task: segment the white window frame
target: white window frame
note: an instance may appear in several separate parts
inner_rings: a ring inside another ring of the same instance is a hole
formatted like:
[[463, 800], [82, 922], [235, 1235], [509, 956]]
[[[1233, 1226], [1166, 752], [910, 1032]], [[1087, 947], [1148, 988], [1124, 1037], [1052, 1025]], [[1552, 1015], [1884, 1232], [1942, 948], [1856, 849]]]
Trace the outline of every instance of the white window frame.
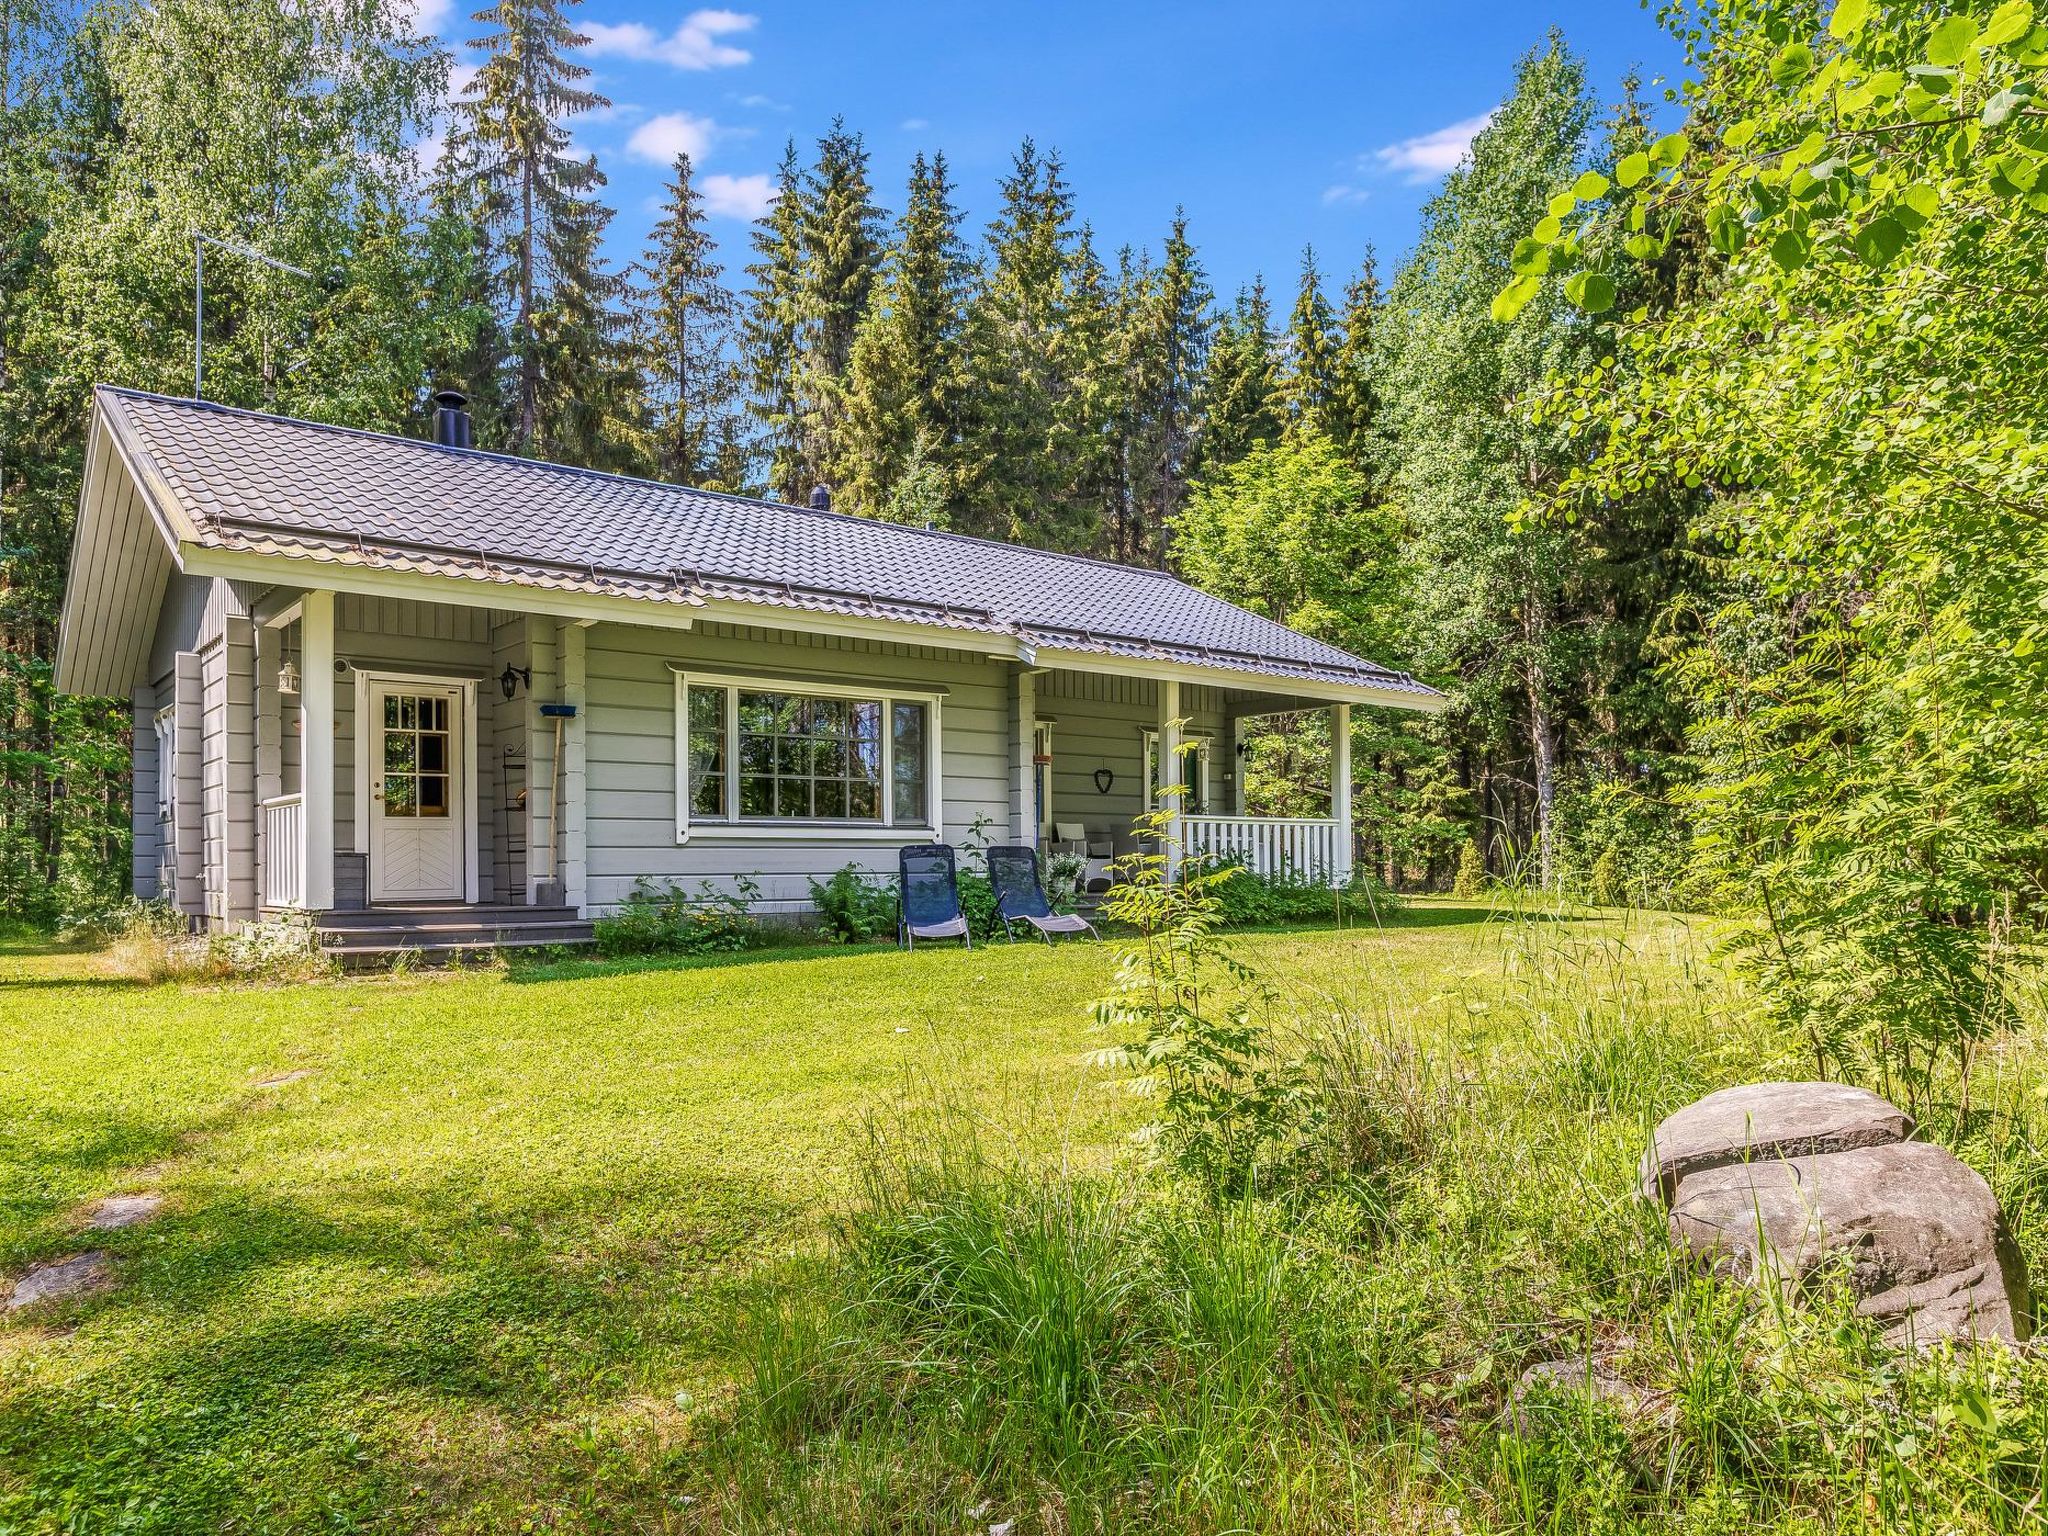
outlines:
[[[1185, 757], [1191, 747], [1199, 780], [1197, 786], [1200, 811], [1188, 809], [1188, 795], [1183, 795], [1177, 808], [1182, 814], [1211, 816], [1219, 813], [1214, 809], [1212, 767], [1214, 739], [1210, 732], [1191, 732], [1182, 733], [1181, 746]], [[1159, 731], [1147, 727], [1142, 733], [1143, 744], [1141, 749], [1146, 779], [1146, 798], [1148, 810], [1162, 809], [1161, 793], [1164, 783], [1164, 766], [1159, 760]]]
[[[830, 841], [874, 840], [903, 842], [907, 832], [934, 842], [944, 842], [942, 693], [892, 685], [845, 684], [808, 679], [687, 670], [673, 662], [676, 836], [679, 846], [697, 838]], [[835, 698], [879, 702], [883, 709], [881, 821], [745, 818], [738, 816], [738, 694], [742, 691], [766, 691], [813, 698]], [[724, 732], [727, 745], [724, 794], [725, 816], [715, 819], [691, 818], [688, 692], [692, 687], [724, 689]], [[923, 705], [926, 711], [927, 822], [897, 824], [894, 817], [893, 707], [899, 703]]]
[[174, 703], [156, 711], [154, 721], [156, 749], [157, 803], [157, 821], [168, 824], [176, 818], [177, 755], [176, 708]]

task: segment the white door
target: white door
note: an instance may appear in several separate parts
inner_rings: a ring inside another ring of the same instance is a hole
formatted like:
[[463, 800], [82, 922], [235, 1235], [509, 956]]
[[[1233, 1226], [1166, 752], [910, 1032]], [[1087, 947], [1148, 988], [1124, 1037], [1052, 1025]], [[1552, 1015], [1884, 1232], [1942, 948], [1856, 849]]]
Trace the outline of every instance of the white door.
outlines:
[[372, 684], [369, 691], [371, 729], [365, 733], [369, 755], [369, 875], [372, 901], [463, 900], [469, 828], [465, 825], [465, 787], [461, 781], [463, 758], [463, 696], [460, 689], [414, 684]]

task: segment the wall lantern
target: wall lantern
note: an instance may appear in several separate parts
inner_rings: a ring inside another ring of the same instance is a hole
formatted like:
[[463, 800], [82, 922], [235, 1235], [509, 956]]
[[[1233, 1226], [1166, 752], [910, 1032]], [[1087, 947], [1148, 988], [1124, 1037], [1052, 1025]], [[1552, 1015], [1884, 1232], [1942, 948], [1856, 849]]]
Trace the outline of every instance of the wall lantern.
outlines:
[[299, 693], [299, 676], [297, 668], [292, 661], [286, 660], [279, 668], [277, 684], [280, 695], [293, 696]]
[[531, 683], [531, 667], [519, 668], [508, 663], [503, 672], [498, 679], [505, 699], [511, 702], [522, 682], [530, 691]]

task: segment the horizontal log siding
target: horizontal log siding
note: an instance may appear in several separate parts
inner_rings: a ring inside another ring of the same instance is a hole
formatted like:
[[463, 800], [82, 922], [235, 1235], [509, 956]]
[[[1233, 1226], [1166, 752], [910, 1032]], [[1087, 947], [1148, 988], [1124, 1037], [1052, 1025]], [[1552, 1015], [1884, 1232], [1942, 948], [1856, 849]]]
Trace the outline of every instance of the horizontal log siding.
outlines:
[[677, 845], [675, 793], [676, 726], [671, 662], [753, 672], [946, 690], [941, 710], [945, 837], [958, 846], [977, 817], [987, 817], [989, 840], [1004, 839], [1009, 805], [1010, 665], [947, 650], [711, 624], [681, 632], [606, 624], [589, 630], [586, 659], [588, 700], [586, 812], [589, 900], [596, 911], [616, 907], [639, 878], [731, 890], [736, 876], [749, 875], [761, 884], [764, 910], [795, 911], [808, 907], [808, 884], [852, 863], [879, 873], [894, 872], [897, 843], [814, 837], [786, 840], [740, 840], [699, 828], [687, 845]]

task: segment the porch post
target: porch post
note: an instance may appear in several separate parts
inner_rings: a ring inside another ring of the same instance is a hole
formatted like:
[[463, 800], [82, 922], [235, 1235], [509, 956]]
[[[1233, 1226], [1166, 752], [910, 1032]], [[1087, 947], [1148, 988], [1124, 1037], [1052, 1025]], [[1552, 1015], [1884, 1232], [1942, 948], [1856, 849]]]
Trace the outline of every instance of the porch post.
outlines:
[[579, 620], [565, 625], [560, 633], [559, 656], [562, 702], [575, 707], [577, 713], [565, 722], [561, 771], [561, 822], [563, 901], [581, 916], [589, 916], [586, 839], [587, 626]]
[[[1179, 680], [1167, 679], [1159, 684], [1160, 719], [1158, 729], [1159, 785], [1162, 806], [1166, 812], [1166, 875], [1169, 881], [1177, 880], [1182, 859], [1182, 842], [1185, 834], [1184, 813], [1184, 777], [1181, 755], [1181, 693]], [[1178, 794], [1165, 793], [1177, 786], [1183, 791]]]
[[334, 835], [335, 761], [334, 738], [335, 684], [334, 593], [311, 589], [304, 594], [301, 611], [302, 648], [301, 833], [302, 903], [312, 911], [331, 909], [334, 899]]
[[1330, 877], [1333, 885], [1348, 885], [1351, 877], [1353, 857], [1353, 801], [1351, 759], [1351, 709], [1349, 704], [1339, 703], [1332, 706], [1333, 765], [1332, 774], [1332, 815], [1335, 822], [1333, 861]]
[[1035, 746], [1035, 678], [1030, 668], [1020, 666], [1016, 672], [1013, 766], [1014, 774], [1012, 831], [1015, 843], [1034, 848], [1038, 842], [1034, 801], [1035, 767], [1033, 759]]

